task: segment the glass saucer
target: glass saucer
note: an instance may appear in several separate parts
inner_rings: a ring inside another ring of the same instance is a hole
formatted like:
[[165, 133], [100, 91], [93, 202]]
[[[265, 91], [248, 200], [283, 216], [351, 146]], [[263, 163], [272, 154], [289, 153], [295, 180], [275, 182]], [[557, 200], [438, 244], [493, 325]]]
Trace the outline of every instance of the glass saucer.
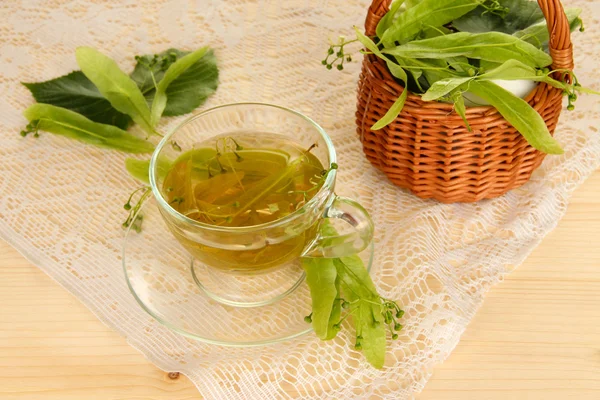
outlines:
[[[313, 328], [303, 320], [311, 311], [310, 293], [298, 261], [291, 265], [266, 274], [241, 276], [221, 273], [194, 260], [172, 235], [162, 218], [154, 199], [150, 197], [138, 211], [144, 215], [143, 228], [139, 234], [132, 229], [127, 229], [123, 250], [123, 267], [129, 288], [141, 307], [157, 320], [171, 329], [185, 336], [208, 343], [233, 346], [256, 346], [288, 340], [310, 332]], [[372, 263], [373, 245], [360, 254], [369, 271]]]

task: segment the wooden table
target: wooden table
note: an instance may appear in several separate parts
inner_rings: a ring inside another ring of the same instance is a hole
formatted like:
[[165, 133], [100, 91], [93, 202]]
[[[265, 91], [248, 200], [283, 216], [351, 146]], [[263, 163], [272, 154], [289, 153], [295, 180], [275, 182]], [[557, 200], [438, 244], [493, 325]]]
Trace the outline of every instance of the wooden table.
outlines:
[[[460, 344], [446, 362], [436, 368], [433, 377], [419, 399], [496, 399], [500, 400], [515, 399], [600, 399], [600, 172], [596, 172], [574, 195], [567, 215], [521, 267], [490, 292], [482, 308], [467, 330]], [[0, 399], [110, 400], [115, 399], [199, 399], [198, 392], [184, 376], [172, 379], [127, 345], [125, 340], [98, 321], [83, 305], [5, 243], [0, 242]]]

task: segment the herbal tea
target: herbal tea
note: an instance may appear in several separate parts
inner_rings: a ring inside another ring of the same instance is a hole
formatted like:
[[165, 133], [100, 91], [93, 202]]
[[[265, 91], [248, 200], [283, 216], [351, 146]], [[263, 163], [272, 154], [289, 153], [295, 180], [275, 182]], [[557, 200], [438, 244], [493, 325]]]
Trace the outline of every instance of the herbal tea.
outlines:
[[[245, 227], [265, 224], [282, 218], [298, 210], [318, 192], [326, 178], [327, 172], [317, 157], [311, 153], [312, 147], [304, 148], [284, 136], [269, 134], [237, 134], [233, 136], [223, 136], [206, 143], [196, 144], [193, 149], [184, 153], [175, 161], [167, 174], [163, 184], [163, 194], [173, 208], [185, 216], [206, 224], [227, 227]], [[211, 247], [193, 241], [174, 230], [176, 236], [196, 258], [205, 263], [217, 268], [253, 272], [269, 269], [300, 255], [308, 241], [314, 238], [316, 225], [306, 230], [295, 234], [282, 241], [257, 248], [234, 250]], [[269, 143], [268, 147], [251, 146], [246, 143]]]

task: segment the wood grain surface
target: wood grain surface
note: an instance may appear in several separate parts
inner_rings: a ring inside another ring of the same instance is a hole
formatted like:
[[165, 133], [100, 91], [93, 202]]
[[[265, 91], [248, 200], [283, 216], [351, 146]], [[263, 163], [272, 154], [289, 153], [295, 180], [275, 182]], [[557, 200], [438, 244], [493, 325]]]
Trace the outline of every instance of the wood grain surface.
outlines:
[[[574, 195], [566, 216], [523, 265], [490, 292], [483, 306], [467, 330], [461, 342], [446, 362], [435, 369], [433, 377], [418, 399], [504, 400], [509, 399], [600, 399], [600, 172], [596, 172]], [[172, 378], [154, 366], [116, 334], [100, 322], [78, 301], [4, 242], [0, 242], [0, 399], [39, 400], [200, 399], [198, 392], [184, 376]]]

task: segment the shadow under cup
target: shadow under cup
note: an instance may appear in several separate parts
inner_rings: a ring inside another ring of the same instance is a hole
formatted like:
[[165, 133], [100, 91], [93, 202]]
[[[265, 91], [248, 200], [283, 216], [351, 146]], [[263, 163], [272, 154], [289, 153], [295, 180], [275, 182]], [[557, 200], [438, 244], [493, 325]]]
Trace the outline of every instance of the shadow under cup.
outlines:
[[[165, 179], [170, 168], [181, 155], [190, 150], [215, 146], [217, 139], [226, 135], [232, 137], [244, 136], [244, 146], [250, 148], [277, 148], [278, 144], [270, 135], [283, 136], [304, 149], [312, 148], [311, 152], [326, 169], [335, 164], [336, 156], [330, 137], [315, 122], [295, 111], [272, 105], [252, 103], [241, 103], [212, 108], [185, 121], [164, 137], [155, 150], [150, 165], [150, 183], [161, 214], [171, 232], [192, 256], [191, 271], [198, 286], [214, 299], [229, 305], [244, 307], [259, 306], [276, 301], [294, 290], [301, 282], [304, 276], [299, 261], [299, 257], [336, 257], [358, 253], [368, 245], [371, 239], [373, 227], [366, 211], [353, 201], [337, 197], [333, 192], [336, 174], [335, 168], [329, 172], [321, 188], [309, 201], [296, 211], [272, 222], [252, 226], [228, 227], [206, 224], [187, 217], [169, 204]], [[325, 217], [345, 221], [351, 230], [332, 237], [321, 237], [318, 226]]]

